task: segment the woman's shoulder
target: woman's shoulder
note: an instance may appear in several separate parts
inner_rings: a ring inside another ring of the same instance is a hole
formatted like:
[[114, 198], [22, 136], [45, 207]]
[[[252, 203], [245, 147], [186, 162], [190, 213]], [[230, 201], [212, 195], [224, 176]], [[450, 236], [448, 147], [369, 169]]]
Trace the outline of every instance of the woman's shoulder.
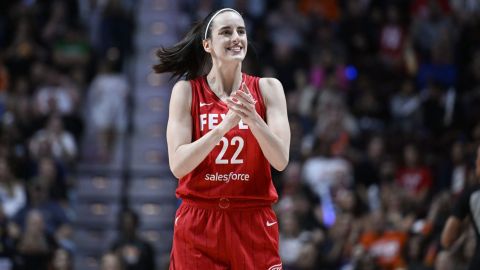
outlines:
[[278, 79], [270, 77], [264, 77], [259, 79], [259, 87], [262, 93], [262, 95], [268, 96], [277, 94], [281, 92], [282, 94], [283, 92], [283, 87], [281, 83]]
[[173, 87], [173, 91], [181, 91], [179, 92], [187, 91], [191, 91], [191, 80], [178, 80]]
[[278, 88], [278, 87], [282, 88], [282, 84], [281, 83], [277, 78], [269, 77], [263, 77], [259, 78], [259, 83], [261, 88], [265, 88], [263, 87], [270, 88]]
[[285, 99], [283, 87], [281, 83], [278, 79], [270, 77], [263, 77], [259, 79], [259, 85], [260, 91], [262, 95], [264, 98], [266, 104], [270, 104], [270, 102], [275, 102], [273, 103], [281, 102], [282, 99]]
[[178, 80], [173, 87], [171, 95], [170, 104], [174, 104], [174, 106], [178, 106], [182, 107], [189, 108], [191, 103], [192, 97], [192, 86], [191, 81], [187, 80]]
[[189, 87], [192, 80], [178, 80], [174, 85], [174, 87]]

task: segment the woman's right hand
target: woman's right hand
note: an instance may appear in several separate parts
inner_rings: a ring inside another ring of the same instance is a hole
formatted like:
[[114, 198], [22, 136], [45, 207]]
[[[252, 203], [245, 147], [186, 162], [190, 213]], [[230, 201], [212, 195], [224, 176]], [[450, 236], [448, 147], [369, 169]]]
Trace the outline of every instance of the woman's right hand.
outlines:
[[229, 131], [237, 125], [241, 119], [241, 117], [237, 114], [231, 110], [229, 110], [226, 115], [224, 119], [222, 121], [222, 126], [223, 124], [226, 132], [228, 132]]

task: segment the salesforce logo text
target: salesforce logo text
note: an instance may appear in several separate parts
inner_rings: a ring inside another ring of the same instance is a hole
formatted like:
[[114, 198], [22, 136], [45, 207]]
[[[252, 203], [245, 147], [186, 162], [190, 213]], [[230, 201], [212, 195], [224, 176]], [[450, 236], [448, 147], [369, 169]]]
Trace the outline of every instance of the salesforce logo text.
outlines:
[[218, 181], [222, 182], [227, 183], [230, 181], [249, 181], [250, 177], [250, 175], [249, 174], [245, 174], [237, 173], [230, 172], [229, 174], [221, 174], [217, 173], [213, 174], [206, 174], [204, 180], [209, 181]]

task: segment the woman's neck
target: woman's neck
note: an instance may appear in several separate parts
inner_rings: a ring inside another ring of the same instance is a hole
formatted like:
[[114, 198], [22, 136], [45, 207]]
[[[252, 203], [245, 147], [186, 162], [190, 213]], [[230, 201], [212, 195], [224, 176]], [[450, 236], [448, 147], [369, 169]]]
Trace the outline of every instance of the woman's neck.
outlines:
[[210, 71], [207, 76], [207, 81], [211, 89], [221, 98], [225, 96], [227, 97], [231, 95], [234, 91], [240, 88], [242, 81], [241, 63], [234, 66], [220, 66], [214, 65]]

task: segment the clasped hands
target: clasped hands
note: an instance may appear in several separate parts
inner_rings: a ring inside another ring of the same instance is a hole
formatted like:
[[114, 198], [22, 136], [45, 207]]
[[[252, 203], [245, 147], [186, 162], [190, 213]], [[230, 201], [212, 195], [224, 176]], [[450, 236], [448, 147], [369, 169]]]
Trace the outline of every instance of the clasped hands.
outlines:
[[240, 89], [234, 92], [231, 96], [227, 98], [227, 105], [229, 109], [229, 113], [226, 115], [233, 113], [238, 117], [235, 117], [237, 121], [242, 120], [245, 124], [250, 125], [255, 119], [258, 115], [255, 107], [256, 101], [253, 97], [250, 91], [243, 81]]

